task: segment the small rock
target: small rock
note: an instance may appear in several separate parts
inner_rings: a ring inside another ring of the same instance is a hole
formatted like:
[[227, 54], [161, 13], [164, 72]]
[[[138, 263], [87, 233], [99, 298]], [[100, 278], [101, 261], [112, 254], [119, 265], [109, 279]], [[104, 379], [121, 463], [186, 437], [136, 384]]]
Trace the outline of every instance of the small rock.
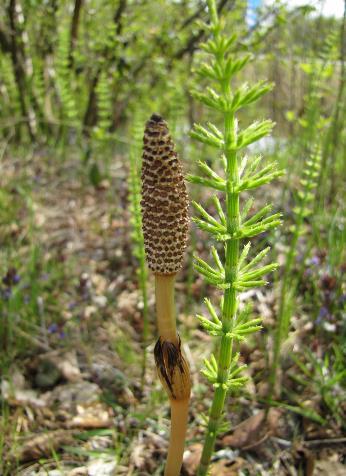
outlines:
[[107, 304], [107, 297], [103, 295], [93, 296], [93, 302], [99, 307], [105, 307]]
[[64, 385], [60, 385], [54, 388], [49, 397], [49, 401], [51, 405], [58, 405], [62, 409], [74, 413], [77, 405], [84, 405], [98, 402], [101, 391], [99, 387], [94, 383], [83, 381], [76, 383], [72, 383]]
[[126, 385], [126, 378], [124, 374], [118, 369], [113, 366], [107, 362], [98, 363], [94, 362], [91, 367], [93, 377], [97, 383], [102, 388], [113, 391], [117, 394], [121, 393], [125, 389]]
[[91, 461], [88, 465], [88, 476], [111, 476], [115, 475], [116, 465], [116, 461], [112, 460], [113, 461], [107, 461], [100, 459], [99, 459]]
[[68, 473], [68, 476], [88, 476], [88, 471], [87, 467], [84, 466], [82, 467], [75, 468]]
[[88, 320], [91, 316], [97, 312], [97, 310], [96, 306], [91, 305], [87, 305], [89, 306], [86, 306], [83, 312], [83, 319]]
[[47, 389], [53, 387], [61, 378], [71, 382], [77, 381], [81, 379], [81, 375], [78, 364], [77, 356], [75, 351], [65, 351], [67, 352], [54, 351], [40, 356], [38, 365], [36, 370], [35, 383], [39, 388]]
[[324, 329], [328, 332], [332, 332], [335, 333], [336, 331], [336, 324], [327, 322], [324, 322], [323, 325]]
[[57, 367], [56, 367], [55, 363], [50, 360], [43, 360], [39, 362], [36, 370], [36, 374], [34, 379], [35, 385], [39, 388], [43, 389], [47, 389], [51, 388], [58, 382], [61, 377], [61, 373]]

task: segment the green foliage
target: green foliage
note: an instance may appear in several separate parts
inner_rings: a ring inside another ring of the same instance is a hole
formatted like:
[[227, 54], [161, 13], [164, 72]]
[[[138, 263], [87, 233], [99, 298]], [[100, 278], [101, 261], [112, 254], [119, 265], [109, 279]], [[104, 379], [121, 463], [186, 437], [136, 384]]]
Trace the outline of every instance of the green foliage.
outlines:
[[[257, 337], [262, 325], [260, 316], [238, 304], [239, 293], [265, 284], [276, 265], [268, 263], [270, 242], [283, 263], [272, 308], [279, 327], [267, 330], [268, 342], [276, 345], [265, 356], [270, 363], [272, 385], [279, 380], [282, 353], [306, 324], [312, 331], [302, 336], [303, 344], [315, 349], [312, 355], [304, 351], [292, 357], [297, 363], [283, 372], [282, 401], [269, 400], [270, 405], [279, 406], [321, 425], [342, 426], [340, 394], [344, 384], [344, 359], [345, 349], [344, 296], [345, 228], [343, 190], [345, 137], [344, 36], [340, 19], [310, 14], [314, 7], [291, 8], [288, 1], [260, 7], [255, 24], [246, 23], [246, 0], [216, 1], [222, 21], [204, 25], [208, 15], [205, 2], [94, 0], [82, 3], [74, 43], [71, 37], [74, 1], [4, 1], [0, 6], [0, 157], [2, 174], [0, 192], [0, 313], [3, 319], [0, 324], [1, 370], [5, 373], [11, 363], [47, 344], [53, 348], [70, 345], [69, 330], [85, 339], [95, 322], [107, 326], [108, 308], [100, 308], [96, 319], [79, 319], [88, 303], [76, 296], [78, 265], [67, 276], [64, 271], [69, 254], [60, 256], [61, 249], [52, 235], [54, 249], [44, 250], [48, 219], [39, 233], [35, 228], [52, 204], [49, 186], [45, 203], [36, 192], [57, 179], [62, 194], [67, 192], [91, 205], [110, 198], [108, 209], [113, 217], [115, 199], [123, 200], [123, 186], [114, 192], [113, 185], [128, 170], [128, 198], [130, 203], [132, 258], [143, 302], [143, 385], [148, 341], [147, 276], [144, 259], [139, 210], [140, 195], [138, 175], [143, 120], [139, 111], [158, 112], [168, 119], [172, 132], [181, 137], [178, 146], [187, 162], [200, 159], [189, 177], [195, 191], [193, 235], [189, 247], [197, 254], [192, 258], [185, 295], [191, 306], [199, 292], [206, 296], [212, 285], [215, 292], [197, 316], [199, 325], [215, 339], [214, 353], [205, 360], [202, 380], [194, 390], [202, 394], [209, 383], [216, 395], [211, 411], [204, 419], [207, 435], [207, 453], [211, 453], [214, 436], [227, 430], [228, 412], [222, 412], [221, 398], [242, 393], [246, 374], [239, 351], [240, 344]], [[0, 438], [0, 462], [8, 448], [8, 437], [15, 445], [18, 437], [13, 412], [3, 402]], [[139, 365], [142, 355], [137, 353], [121, 328], [114, 338], [114, 349], [128, 369]], [[154, 391], [156, 401], [143, 400], [143, 430], [154, 424], [159, 432], [162, 420], [153, 416], [162, 406], [163, 393]], [[274, 159], [287, 169], [283, 197], [273, 188], [259, 189], [280, 175]], [[77, 157], [86, 158], [80, 164], [82, 180], [86, 175], [96, 190], [75, 187]], [[292, 224], [272, 233], [280, 221], [279, 209], [284, 208]], [[66, 313], [73, 318], [65, 323], [65, 301], [75, 295], [79, 306]], [[114, 441], [122, 460], [132, 436], [128, 433], [124, 441]], [[265, 141], [273, 123], [257, 120], [271, 116], [277, 124], [273, 142]], [[205, 232], [215, 241], [208, 256], [202, 255], [208, 245], [200, 241]], [[34, 191], [19, 187], [22, 173], [34, 182]], [[195, 122], [191, 136], [199, 143], [193, 151], [184, 132]], [[9, 17], [9, 3], [17, 5], [14, 32]], [[118, 272], [118, 260], [110, 258], [110, 266], [96, 272]], [[17, 63], [12, 56], [11, 40], [16, 38]], [[51, 323], [57, 323], [58, 330], [52, 334], [45, 332]], [[101, 223], [95, 226], [102, 240], [106, 233]], [[207, 286], [195, 280], [193, 265]], [[267, 75], [277, 86], [258, 81]], [[29, 121], [35, 133], [35, 142], [28, 133]], [[274, 207], [267, 203], [269, 193], [275, 197]], [[25, 216], [32, 216], [32, 226], [27, 228]], [[63, 156], [67, 158], [66, 168], [59, 165]], [[334, 342], [335, 352], [324, 349]], [[202, 51], [196, 48], [200, 41], [204, 42]], [[62, 330], [68, 334], [65, 339], [59, 337]], [[311, 407], [320, 394], [319, 405]], [[223, 32], [236, 33], [229, 39]], [[285, 240], [287, 251], [279, 244]], [[202, 121], [206, 113], [210, 122]]]
[[142, 254], [144, 257], [144, 240], [142, 230], [142, 226], [141, 207], [140, 203], [141, 199], [140, 162], [142, 147], [142, 140], [144, 131], [142, 117], [138, 113], [134, 118], [130, 135], [132, 140], [131, 141], [129, 152], [129, 167], [128, 186], [130, 207], [132, 231], [131, 236], [133, 243], [133, 254], [137, 259], [141, 260]]
[[89, 168], [88, 175], [90, 182], [95, 188], [99, 187], [99, 186], [102, 181], [103, 177], [100, 171], [100, 169], [97, 163], [96, 164], [95, 162], [91, 164]]
[[58, 41], [56, 61], [55, 70], [56, 68], [56, 79], [57, 87], [62, 107], [62, 111], [66, 118], [68, 123], [72, 125], [76, 123], [78, 116], [77, 103], [73, 93], [74, 89], [74, 84], [72, 72], [70, 68], [70, 37], [69, 24], [67, 21], [63, 21], [60, 26], [58, 33]]
[[109, 137], [110, 130], [112, 123], [112, 107], [113, 103], [112, 98], [112, 94], [110, 88], [110, 82], [106, 72], [102, 71], [96, 88], [97, 100], [97, 106], [98, 120], [97, 125], [94, 130], [94, 135], [95, 139], [102, 141], [106, 141]]
[[[206, 10], [194, 2], [173, 2], [165, 0], [132, 4], [122, 1], [93, 0], [87, 3], [82, 2], [76, 24], [73, 13], [78, 3], [69, 0], [62, 2], [17, 2], [18, 9], [24, 12], [16, 17], [16, 38], [18, 49], [18, 64], [13, 64], [9, 48], [11, 27], [6, 5], [0, 7], [1, 18], [0, 83], [5, 100], [0, 109], [1, 123], [7, 125], [2, 134], [30, 120], [33, 128], [37, 128], [36, 139], [45, 143], [58, 143], [68, 144], [77, 138], [85, 150], [99, 133], [102, 138], [111, 120], [112, 129], [119, 127], [119, 119], [125, 122], [130, 119], [129, 111], [135, 109], [138, 103], [153, 110], [159, 110], [169, 119], [173, 133], [179, 118], [193, 117], [197, 111], [193, 102], [186, 100], [191, 80], [190, 73], [198, 41], [207, 37], [201, 21], [206, 18]], [[328, 36], [328, 32], [338, 31], [337, 20], [310, 17], [304, 9], [286, 10], [284, 6], [264, 7], [260, 13], [267, 20], [264, 27], [260, 22], [249, 29], [245, 20], [246, 1], [236, 1], [229, 10], [223, 1], [219, 7], [224, 13], [226, 27], [239, 35], [238, 49], [245, 55], [228, 65], [227, 74], [239, 74], [239, 82], [243, 82], [243, 105], [256, 99], [243, 80], [252, 76], [250, 51], [261, 54], [261, 60], [256, 63], [262, 69], [271, 71], [273, 58], [267, 54], [273, 44], [279, 43], [283, 69], [280, 79], [286, 78], [290, 65], [287, 56], [287, 38], [292, 46], [292, 60], [318, 72], [320, 64], [325, 64], [325, 72], [332, 80], [338, 73], [334, 66], [337, 56], [335, 34]], [[205, 65], [200, 72], [211, 79], [220, 73]], [[20, 68], [23, 85], [23, 92], [12, 75], [15, 68]], [[303, 123], [310, 124], [300, 113], [298, 101], [291, 112]], [[306, 95], [312, 77], [308, 75], [307, 86], [298, 83], [297, 87]], [[330, 100], [319, 109], [324, 113], [330, 107]], [[19, 98], [28, 109], [24, 115]], [[108, 95], [112, 100], [112, 105], [103, 100]], [[206, 43], [205, 48], [210, 50], [214, 45]], [[21, 140], [27, 140], [27, 135], [22, 135]], [[187, 126], [180, 120], [182, 129]]]
[[[30, 349], [44, 346], [49, 325], [60, 318], [61, 312], [56, 303], [56, 291], [59, 295], [59, 287], [65, 277], [65, 270], [64, 265], [44, 253], [44, 249], [38, 244], [38, 231], [35, 218], [35, 209], [31, 196], [32, 190], [17, 176], [15, 180], [0, 192], [0, 235], [1, 239], [0, 260], [0, 314], [2, 318], [0, 328], [0, 348], [4, 350], [0, 355], [0, 367], [5, 370], [14, 359]], [[17, 228], [19, 222], [25, 231], [17, 237], [10, 231]], [[25, 226], [19, 216], [24, 212], [26, 217]], [[25, 249], [24, 255], [17, 251]]]
[[313, 205], [316, 198], [316, 191], [321, 163], [321, 148], [317, 145], [313, 149], [309, 158], [306, 162], [304, 166], [303, 176], [300, 181], [301, 190], [297, 192], [297, 203], [294, 209], [294, 223], [291, 229], [290, 244], [286, 256], [284, 272], [281, 283], [279, 307], [277, 322], [277, 326], [274, 338], [274, 352], [270, 378], [271, 386], [271, 391], [273, 394], [275, 384], [278, 380], [279, 363], [282, 344], [287, 337], [290, 327], [291, 314], [295, 299], [295, 295], [296, 279], [293, 270], [299, 237], [305, 232], [304, 222], [313, 212]]
[[89, 153], [92, 159], [89, 165], [89, 177], [92, 184], [97, 188], [105, 176], [109, 174], [110, 160], [115, 140], [111, 131], [113, 120], [113, 105], [111, 85], [111, 80], [106, 71], [101, 71], [95, 90], [96, 95], [97, 113], [97, 121], [92, 130]]
[[302, 177], [300, 181], [301, 190], [298, 191], [297, 196], [297, 204], [293, 211], [296, 215], [294, 229], [294, 234], [299, 235], [304, 232], [303, 225], [304, 220], [313, 213], [313, 203], [315, 199], [315, 194], [318, 183], [321, 165], [321, 148], [317, 144], [311, 152], [310, 156], [306, 162], [304, 167]]
[[[170, 129], [173, 136], [177, 135], [176, 134], [178, 125], [183, 124], [185, 112], [184, 108], [185, 100], [184, 93], [183, 89], [177, 88], [176, 85], [173, 89], [171, 98], [170, 98], [169, 102], [168, 121], [170, 125]], [[161, 108], [157, 109], [161, 111]]]
[[275, 269], [276, 264], [258, 266], [263, 260], [270, 248], [265, 249], [247, 262], [247, 256], [250, 250], [250, 242], [240, 249], [241, 239], [252, 237], [271, 229], [280, 224], [280, 213], [270, 214], [271, 206], [266, 206], [252, 216], [248, 216], [253, 200], [248, 201], [240, 212], [240, 192], [252, 190], [282, 174], [273, 163], [260, 169], [261, 155], [250, 159], [245, 155], [240, 156], [240, 151], [270, 133], [274, 124], [269, 120], [257, 121], [240, 130], [236, 115], [238, 111], [255, 102], [268, 92], [273, 86], [261, 81], [252, 86], [245, 84], [234, 86], [234, 78], [250, 59], [249, 55], [238, 57], [232, 51], [237, 38], [235, 34], [228, 38], [223, 31], [223, 22], [218, 17], [215, 1], [209, 0], [208, 4], [211, 20], [210, 25], [204, 25], [213, 37], [201, 46], [208, 54], [211, 61], [203, 63], [198, 70], [198, 75], [211, 81], [214, 87], [207, 87], [204, 92], [194, 91], [194, 97], [209, 108], [218, 112], [224, 119], [223, 131], [210, 122], [206, 127], [195, 123], [191, 136], [200, 142], [214, 148], [221, 157], [223, 168], [223, 177], [218, 174], [204, 162], [198, 163], [202, 176], [190, 175], [189, 180], [193, 183], [199, 184], [223, 193], [225, 208], [216, 194], [213, 199], [218, 218], [214, 218], [199, 204], [194, 201], [194, 206], [201, 218], [193, 218], [199, 229], [212, 235], [215, 240], [224, 242], [225, 246], [224, 258], [220, 258], [216, 248], [212, 247], [213, 266], [195, 255], [195, 268], [207, 282], [224, 290], [224, 296], [220, 304], [220, 316], [209, 300], [205, 300], [211, 319], [198, 315], [201, 325], [207, 332], [221, 340], [219, 355], [206, 359], [203, 373], [214, 387], [214, 397], [211, 407], [205, 440], [198, 475], [206, 475], [211, 458], [227, 392], [241, 388], [247, 379], [242, 373], [245, 366], [239, 364], [239, 353], [235, 352], [236, 343], [243, 340], [249, 335], [261, 329], [261, 318], [251, 319], [248, 310], [239, 313], [237, 293], [241, 291], [266, 284], [263, 277]]
[[[321, 407], [324, 405], [339, 425], [343, 423], [343, 413], [342, 406], [344, 391], [341, 385], [346, 383], [346, 370], [344, 364], [345, 355], [335, 346], [333, 352], [326, 352], [323, 358], [319, 358], [308, 349], [305, 352], [305, 363], [300, 356], [299, 358], [293, 354], [291, 356], [300, 371], [300, 374], [290, 373], [289, 377], [304, 389], [313, 390], [314, 394], [320, 396], [321, 400]], [[298, 400], [301, 400], [301, 395], [299, 395]]]
[[0, 106], [0, 111], [2, 116], [4, 117], [11, 118], [9, 117], [16, 118], [20, 113], [20, 107], [19, 100], [18, 91], [16, 87], [12, 68], [9, 56], [7, 55], [0, 55], [0, 68], [1, 74], [2, 92], [1, 94], [2, 98]]
[[147, 354], [146, 347], [148, 342], [149, 332], [148, 299], [147, 284], [148, 274], [146, 264], [143, 233], [142, 228], [142, 217], [140, 201], [141, 201], [141, 192], [140, 169], [139, 165], [142, 148], [142, 140], [144, 131], [143, 124], [143, 119], [140, 113], [135, 113], [132, 127], [130, 135], [131, 139], [129, 154], [129, 171], [128, 182], [130, 219], [131, 223], [132, 231], [131, 235], [133, 248], [133, 255], [138, 259], [138, 267], [137, 272], [143, 303], [143, 347], [142, 374], [142, 384], [143, 386], [145, 377]]
[[304, 98], [305, 104], [305, 112], [303, 116], [299, 118], [299, 125], [303, 128], [303, 132], [300, 145], [303, 153], [307, 150], [311, 142], [315, 140], [317, 131], [323, 130], [328, 122], [328, 117], [326, 118], [321, 114], [323, 106], [322, 103], [325, 92], [329, 89], [328, 83], [333, 76], [334, 64], [336, 59], [335, 54], [336, 34], [333, 32], [326, 37], [325, 41], [317, 55], [313, 60], [308, 63], [301, 63], [300, 66], [309, 79], [308, 83], [309, 87], [307, 93]]
[[[49, 322], [46, 318], [45, 306], [54, 308], [54, 297], [51, 291], [63, 275], [63, 269], [56, 263], [43, 260], [41, 250], [33, 244], [26, 262], [20, 263], [14, 258], [10, 260], [2, 256], [1, 260], [2, 268], [6, 274], [2, 276], [2, 283], [0, 291], [0, 311], [2, 318], [2, 324], [0, 328], [0, 346], [7, 351], [0, 355], [0, 365], [6, 367], [13, 358], [25, 350], [32, 347], [32, 343], [40, 342], [40, 340], [35, 341], [35, 334], [39, 332], [40, 328], [45, 332], [47, 332]], [[43, 275], [48, 276], [43, 279]], [[50, 319], [53, 317], [51, 312]]]

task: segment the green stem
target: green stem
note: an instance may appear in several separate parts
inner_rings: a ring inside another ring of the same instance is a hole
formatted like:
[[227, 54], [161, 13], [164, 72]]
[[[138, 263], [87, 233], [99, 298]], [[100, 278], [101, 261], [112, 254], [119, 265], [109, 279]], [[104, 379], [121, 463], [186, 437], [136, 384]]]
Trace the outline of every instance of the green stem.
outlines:
[[285, 317], [287, 310], [287, 300], [289, 293], [291, 294], [293, 287], [292, 279], [290, 279], [293, 264], [297, 249], [297, 245], [304, 219], [304, 212], [307, 202], [308, 192], [306, 189], [300, 207], [300, 211], [298, 215], [290, 245], [286, 258], [286, 263], [284, 271], [280, 293], [280, 300], [277, 319], [277, 327], [274, 338], [273, 363], [271, 369], [269, 380], [269, 399], [272, 400], [275, 393], [275, 386], [277, 379], [280, 360], [281, 348], [282, 343], [286, 335], [289, 325]]
[[[223, 333], [218, 360], [218, 374], [215, 392], [210, 412], [206, 436], [200, 463], [198, 470], [198, 476], [203, 476], [207, 474], [210, 461], [214, 449], [217, 432], [222, 414], [228, 389], [227, 384], [228, 377], [233, 355], [233, 338], [229, 337], [229, 333], [234, 326], [236, 319], [238, 302], [237, 299], [237, 293], [233, 286], [237, 277], [239, 250], [239, 239], [229, 239], [226, 243], [226, 256], [225, 275], [226, 281], [231, 286], [225, 291], [222, 317]], [[234, 113], [225, 113], [224, 128], [225, 126], [225, 145], [224, 152], [227, 162], [227, 178], [226, 201], [227, 212], [226, 216], [227, 224], [227, 229], [230, 234], [234, 233], [239, 227], [240, 223], [239, 202], [239, 193], [234, 192], [235, 187], [239, 181], [239, 175], [236, 151], [230, 147], [235, 142], [236, 136], [236, 127]], [[222, 84], [223, 92], [226, 97], [231, 94], [229, 84]]]
[[[218, 316], [209, 309], [214, 322], [204, 326], [212, 333], [220, 336], [220, 345], [216, 363], [213, 355], [210, 362], [206, 362], [205, 374], [215, 387], [200, 464], [197, 471], [197, 476], [206, 476], [208, 470], [220, 424], [228, 390], [244, 383], [245, 378], [237, 380], [234, 376], [239, 374], [242, 369], [238, 368], [234, 339], [240, 338], [237, 334], [238, 315], [238, 291], [244, 283], [239, 279], [239, 269], [241, 265], [239, 261], [240, 249], [241, 221], [239, 191], [241, 179], [238, 164], [237, 150], [244, 148], [248, 144], [257, 140], [261, 135], [260, 128], [264, 126], [263, 133], [268, 132], [265, 128], [265, 123], [262, 123], [258, 130], [256, 125], [251, 126], [244, 131], [244, 136], [238, 135], [238, 126], [234, 112], [257, 99], [267, 91], [259, 86], [254, 88], [260, 96], [252, 96], [253, 92], [249, 92], [250, 96], [244, 95], [247, 87], [231, 91], [231, 80], [241, 63], [236, 63], [231, 51], [236, 35], [228, 39], [222, 32], [223, 23], [219, 21], [215, 0], [207, 0], [211, 20], [209, 28], [213, 36], [205, 45], [205, 49], [213, 58], [209, 68], [203, 67], [201, 71], [202, 75], [213, 78], [218, 83], [215, 89], [210, 89], [207, 94], [200, 96], [201, 101], [217, 111], [223, 111], [224, 123], [223, 135], [212, 123], [209, 131], [202, 128], [200, 137], [195, 136], [201, 141], [222, 149], [222, 158], [225, 165], [225, 179], [226, 187], [221, 187], [225, 194], [225, 213], [220, 213], [221, 204], [217, 207], [223, 227], [226, 224], [225, 261], [224, 266], [220, 264], [219, 259], [214, 256], [216, 264], [221, 271], [221, 282], [226, 284], [222, 308], [221, 326]], [[267, 267], [262, 267], [252, 273], [240, 272], [249, 286], [257, 285], [258, 281], [251, 281], [251, 276], [263, 275]], [[255, 222], [261, 214], [253, 216], [251, 223], [256, 223], [254, 230], [256, 235], [265, 229], [265, 225], [272, 217]], [[264, 255], [260, 253], [249, 263], [251, 270]], [[245, 259], [249, 250], [247, 246], [241, 259]], [[211, 269], [211, 283], [217, 274]], [[251, 187], [258, 185], [254, 179]], [[209, 279], [208, 272], [203, 272], [207, 279]], [[218, 189], [212, 182], [211, 187]], [[243, 210], [245, 215], [250, 210]], [[213, 332], [214, 327], [217, 331]]]

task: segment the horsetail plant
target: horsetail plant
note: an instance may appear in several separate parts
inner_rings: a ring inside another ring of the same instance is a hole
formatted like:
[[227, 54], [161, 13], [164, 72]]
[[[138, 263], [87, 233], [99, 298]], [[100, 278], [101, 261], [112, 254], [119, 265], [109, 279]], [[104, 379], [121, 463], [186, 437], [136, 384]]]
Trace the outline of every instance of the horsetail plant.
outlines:
[[78, 105], [75, 99], [73, 86], [73, 74], [70, 68], [69, 50], [70, 40], [70, 34], [67, 22], [65, 21], [60, 23], [58, 34], [58, 42], [55, 68], [56, 76], [56, 82], [62, 108], [63, 122], [66, 120], [67, 124], [72, 126], [76, 125], [78, 117]]
[[215, 88], [208, 87], [204, 92], [194, 91], [195, 98], [218, 113], [223, 117], [223, 132], [209, 122], [206, 127], [195, 123], [191, 136], [197, 140], [214, 148], [220, 152], [224, 172], [222, 177], [205, 162], [198, 163], [204, 176], [189, 175], [190, 182], [205, 186], [223, 194], [224, 202], [215, 194], [213, 198], [218, 218], [214, 218], [199, 203], [193, 203], [201, 218], [193, 218], [199, 228], [211, 234], [216, 240], [224, 243], [224, 260], [220, 257], [215, 247], [212, 248], [213, 266], [196, 256], [195, 261], [195, 268], [211, 284], [223, 290], [219, 313], [209, 300], [205, 300], [211, 319], [198, 315], [200, 323], [207, 332], [220, 339], [219, 354], [205, 361], [203, 373], [214, 387], [214, 396], [209, 414], [205, 441], [197, 474], [201, 476], [207, 474], [214, 447], [217, 434], [222, 428], [222, 414], [226, 397], [228, 392], [242, 387], [247, 379], [242, 374], [244, 366], [239, 364], [239, 354], [236, 350], [236, 344], [244, 340], [246, 336], [259, 330], [261, 326], [261, 318], [250, 319], [248, 309], [239, 312], [238, 305], [239, 293], [250, 288], [266, 284], [263, 276], [274, 270], [278, 264], [270, 264], [257, 267], [268, 252], [269, 248], [264, 249], [247, 263], [246, 259], [250, 249], [250, 242], [240, 248], [241, 241], [269, 230], [280, 224], [280, 212], [268, 216], [272, 206], [267, 205], [252, 216], [248, 216], [253, 204], [253, 199], [249, 199], [240, 212], [240, 193], [254, 189], [271, 181], [283, 173], [276, 169], [276, 164], [272, 163], [259, 170], [259, 165], [262, 157], [249, 158], [241, 153], [243, 149], [270, 133], [274, 124], [268, 120], [256, 122], [240, 131], [236, 115], [237, 111], [253, 103], [270, 90], [271, 85], [261, 81], [252, 86], [244, 84], [237, 88], [232, 87], [232, 79], [246, 64], [250, 59], [250, 54], [239, 58], [231, 51], [236, 39], [236, 34], [228, 38], [223, 31], [223, 23], [219, 18], [214, 0], [208, 0], [208, 7], [211, 20], [209, 25], [205, 25], [213, 37], [201, 46], [211, 57], [211, 61], [200, 66], [198, 70], [199, 75], [210, 80]]
[[95, 138], [101, 142], [106, 142], [109, 138], [109, 132], [112, 125], [112, 104], [113, 104], [110, 84], [110, 80], [108, 77], [107, 72], [102, 71], [95, 89], [97, 100], [97, 112], [98, 120], [97, 125], [94, 129], [93, 133]]
[[285, 266], [281, 283], [279, 307], [278, 311], [276, 331], [274, 337], [274, 344], [273, 361], [270, 374], [270, 399], [275, 392], [275, 384], [279, 383], [278, 373], [280, 360], [281, 348], [282, 344], [287, 337], [290, 325], [292, 301], [294, 300], [295, 288], [295, 279], [291, 277], [299, 239], [304, 233], [304, 222], [313, 212], [313, 204], [316, 197], [317, 186], [320, 173], [322, 155], [320, 146], [316, 145], [311, 151], [309, 159], [306, 161], [304, 169], [303, 176], [300, 181], [301, 189], [297, 194], [297, 204], [293, 210], [295, 215], [295, 222], [292, 228], [292, 233], [290, 239], [290, 245], [287, 252], [285, 262]]
[[158, 114], [153, 114], [147, 123], [145, 128], [142, 170], [142, 215], [144, 242], [148, 266], [155, 275], [156, 309], [159, 338], [154, 349], [155, 362], [160, 380], [170, 399], [171, 413], [171, 434], [164, 476], [179, 476], [181, 467], [187, 423], [191, 384], [189, 367], [181, 351], [181, 342], [176, 330], [176, 323], [174, 299], [174, 283], [177, 272], [181, 269], [187, 241], [188, 223], [188, 197], [180, 163], [165, 121]]
[[142, 312], [143, 318], [143, 326], [142, 343], [143, 347], [141, 385], [143, 390], [147, 361], [147, 348], [149, 333], [148, 302], [147, 282], [148, 274], [145, 261], [144, 240], [142, 229], [142, 221], [140, 201], [141, 201], [141, 187], [138, 160], [142, 146], [143, 129], [141, 117], [137, 112], [134, 116], [133, 124], [130, 135], [132, 139], [129, 152], [129, 168], [128, 185], [132, 232], [131, 235], [133, 246], [133, 255], [138, 259], [138, 268], [137, 272], [139, 285], [143, 302], [143, 308]]

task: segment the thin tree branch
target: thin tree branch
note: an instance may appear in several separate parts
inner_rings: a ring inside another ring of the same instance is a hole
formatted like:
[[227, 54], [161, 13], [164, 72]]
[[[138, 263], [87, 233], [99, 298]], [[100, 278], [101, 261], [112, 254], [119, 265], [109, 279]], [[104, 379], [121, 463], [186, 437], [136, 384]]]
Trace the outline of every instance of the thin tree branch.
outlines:
[[[175, 53], [174, 57], [171, 62], [171, 63], [175, 60], [179, 60], [187, 54], [193, 54], [197, 47], [197, 46], [202, 40], [205, 35], [205, 30], [201, 29], [188, 40], [187, 44]], [[229, 10], [232, 10], [236, 4], [236, 0], [221, 0], [218, 6], [218, 13], [220, 14], [229, 1]]]
[[79, 21], [81, 10], [82, 9], [84, 0], [75, 0], [75, 2], [73, 14], [71, 23], [70, 36], [69, 62], [71, 68], [73, 65], [73, 51], [75, 47], [78, 37]]
[[[87, 107], [84, 115], [83, 124], [83, 130], [86, 135], [88, 132], [88, 128], [94, 124], [95, 118], [95, 114], [96, 90], [99, 79], [101, 72], [101, 66], [99, 66], [90, 84]], [[127, 0], [120, 0], [116, 11], [114, 15], [114, 22], [116, 25], [116, 35], [118, 36], [121, 34], [123, 26], [122, 20], [127, 4]], [[109, 46], [106, 46], [102, 55], [105, 59], [109, 56], [110, 50]]]
[[9, 53], [11, 49], [10, 39], [7, 33], [0, 27], [0, 44], [1, 50], [5, 53]]
[[202, 13], [206, 10], [206, 6], [205, 2], [201, 2], [199, 7], [196, 11], [195, 13], [194, 13], [183, 22], [179, 30], [180, 31], [181, 31], [187, 27], [189, 25], [200, 17]]
[[11, 31], [10, 32], [10, 52], [12, 63], [15, 80], [17, 86], [18, 92], [21, 111], [22, 115], [29, 119], [26, 123], [30, 139], [34, 141], [34, 134], [30, 122], [27, 108], [25, 98], [25, 90], [26, 84], [25, 77], [26, 77], [24, 68], [21, 62], [19, 49], [18, 51], [17, 39], [19, 35], [16, 28], [16, 0], [10, 0], [7, 10]]

